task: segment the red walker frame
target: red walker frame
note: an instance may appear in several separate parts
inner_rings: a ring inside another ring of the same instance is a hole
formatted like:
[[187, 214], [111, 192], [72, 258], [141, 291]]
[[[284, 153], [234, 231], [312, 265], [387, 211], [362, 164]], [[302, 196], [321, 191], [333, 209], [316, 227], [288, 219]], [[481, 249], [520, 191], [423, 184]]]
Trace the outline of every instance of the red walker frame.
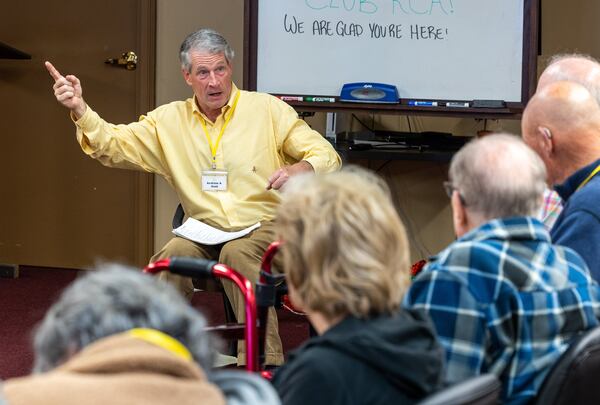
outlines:
[[[240, 290], [244, 298], [246, 321], [243, 325], [246, 348], [246, 371], [260, 372], [259, 354], [259, 339], [261, 339], [260, 346], [260, 352], [263, 352], [268, 309], [275, 301], [276, 278], [271, 277], [271, 266], [273, 258], [281, 246], [281, 242], [277, 241], [270, 244], [262, 257], [260, 277], [257, 288], [261, 304], [257, 311], [257, 297], [250, 281], [230, 267], [212, 260], [184, 257], [174, 257], [159, 260], [146, 266], [143, 271], [150, 274], [156, 274], [162, 271], [169, 271], [174, 274], [196, 278], [216, 277], [231, 280]], [[210, 330], [220, 332], [238, 329], [242, 324], [233, 324], [210, 327]], [[270, 372], [261, 372], [265, 378], [270, 378]]]

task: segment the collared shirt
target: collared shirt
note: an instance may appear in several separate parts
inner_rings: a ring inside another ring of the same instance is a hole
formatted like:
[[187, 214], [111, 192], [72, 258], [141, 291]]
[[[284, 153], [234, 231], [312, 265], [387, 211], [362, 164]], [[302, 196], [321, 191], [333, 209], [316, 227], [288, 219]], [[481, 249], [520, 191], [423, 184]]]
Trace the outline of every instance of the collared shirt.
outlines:
[[597, 317], [600, 312], [599, 291], [580, 256], [571, 249], [552, 245], [547, 231], [542, 223], [533, 218], [516, 217], [490, 221], [464, 235], [435, 257], [432, 261], [414, 281], [405, 298], [405, 307], [425, 310], [431, 317], [440, 340], [446, 351], [446, 380], [451, 383], [460, 381], [472, 376], [489, 372], [497, 374], [503, 383], [502, 394], [503, 403], [519, 404], [528, 402], [537, 392], [545, 376], [577, 333], [598, 325]]
[[562, 200], [556, 191], [547, 188], [544, 192], [543, 200], [543, 204], [537, 217], [545, 225], [547, 229], [551, 229], [562, 211], [563, 207]]
[[552, 241], [556, 244], [570, 247], [583, 257], [587, 264], [594, 279], [600, 282], [600, 175], [593, 176], [584, 186], [580, 188], [582, 184], [600, 164], [600, 159], [574, 172], [563, 184], [557, 185], [555, 189], [564, 201], [564, 209], [551, 230]]
[[[78, 140], [84, 152], [109, 167], [137, 168], [162, 175], [175, 189], [187, 215], [225, 230], [233, 230], [246, 227], [259, 221], [272, 219], [280, 200], [279, 191], [266, 190], [267, 180], [275, 171], [285, 165], [305, 160], [319, 173], [338, 169], [341, 161], [334, 149], [322, 136], [307, 125], [288, 104], [268, 94], [242, 91], [233, 84], [230, 99], [214, 122], [210, 121], [198, 108], [193, 98], [163, 105], [141, 117], [139, 121], [126, 125], [115, 125], [107, 123], [88, 107], [86, 113], [76, 122]], [[214, 144], [239, 91], [240, 98], [216, 151], [216, 167], [228, 171], [228, 191], [204, 192], [201, 186], [202, 171], [212, 167], [211, 149], [201, 123], [203, 121]]]

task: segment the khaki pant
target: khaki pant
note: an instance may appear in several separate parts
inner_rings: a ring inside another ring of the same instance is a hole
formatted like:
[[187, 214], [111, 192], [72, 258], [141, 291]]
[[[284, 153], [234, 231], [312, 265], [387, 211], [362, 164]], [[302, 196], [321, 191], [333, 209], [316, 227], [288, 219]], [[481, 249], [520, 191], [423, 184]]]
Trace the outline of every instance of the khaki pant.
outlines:
[[[255, 284], [258, 280], [259, 273], [262, 256], [269, 244], [275, 240], [274, 226], [272, 222], [263, 222], [259, 228], [242, 238], [230, 241], [222, 245], [214, 246], [203, 245], [178, 237], [173, 238], [158, 252], [152, 257], [151, 262], [174, 256], [180, 256], [197, 257], [215, 260], [232, 268]], [[281, 341], [278, 332], [278, 320], [274, 308], [270, 308], [268, 314], [265, 348], [265, 364], [270, 365], [282, 365], [284, 360]], [[237, 287], [230, 280], [221, 280], [227, 297], [231, 303], [238, 322], [245, 322], [245, 309], [243, 296]], [[159, 277], [175, 286], [187, 299], [191, 300], [194, 290], [191, 278], [174, 275], [168, 272], [160, 272]], [[246, 352], [244, 342], [238, 341], [238, 365], [244, 365], [246, 361]]]

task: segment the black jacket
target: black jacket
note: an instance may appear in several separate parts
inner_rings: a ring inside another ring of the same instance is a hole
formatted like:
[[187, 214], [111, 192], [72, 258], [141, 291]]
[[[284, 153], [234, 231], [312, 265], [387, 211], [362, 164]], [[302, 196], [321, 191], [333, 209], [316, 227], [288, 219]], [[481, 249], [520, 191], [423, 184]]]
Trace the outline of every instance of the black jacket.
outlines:
[[289, 356], [287, 363], [277, 370], [272, 381], [280, 396], [284, 405], [317, 404], [331, 405], [342, 404], [412, 404], [441, 387], [443, 372], [443, 351], [436, 341], [430, 324], [421, 313], [401, 310], [398, 314], [366, 320], [348, 317], [319, 336], [311, 339]]

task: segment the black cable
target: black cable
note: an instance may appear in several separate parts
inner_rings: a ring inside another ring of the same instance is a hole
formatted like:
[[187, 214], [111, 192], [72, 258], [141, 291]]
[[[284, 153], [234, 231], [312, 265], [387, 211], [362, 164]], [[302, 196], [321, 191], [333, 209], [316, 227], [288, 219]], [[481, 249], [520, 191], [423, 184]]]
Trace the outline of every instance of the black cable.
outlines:
[[412, 130], [411, 121], [410, 123], [410, 118], [407, 114], [406, 116], [407, 122], [408, 123], [409, 133], [410, 133], [414, 132]]
[[370, 131], [373, 131], [373, 129], [368, 126], [363, 122], [353, 113], [352, 114], [352, 118], [357, 120], [363, 127]]
[[383, 163], [380, 167], [375, 170], [376, 173], [378, 173], [386, 166], [391, 162], [393, 161], [391, 160], [387, 160], [387, 161]]

